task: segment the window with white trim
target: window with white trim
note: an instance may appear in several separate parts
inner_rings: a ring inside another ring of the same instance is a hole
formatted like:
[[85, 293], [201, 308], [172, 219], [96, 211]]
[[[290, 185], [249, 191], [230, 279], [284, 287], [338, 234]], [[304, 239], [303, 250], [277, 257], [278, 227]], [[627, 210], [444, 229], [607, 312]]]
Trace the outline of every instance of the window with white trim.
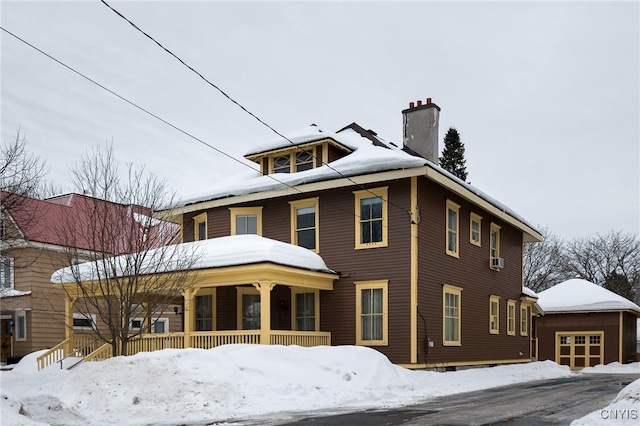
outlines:
[[74, 330], [94, 330], [96, 323], [96, 316], [97, 315], [93, 314], [73, 313], [73, 326]]
[[15, 341], [27, 341], [27, 314], [25, 310], [19, 310], [21, 311], [16, 311], [15, 316], [16, 323], [15, 326]]
[[371, 281], [355, 282], [356, 290], [356, 345], [383, 346], [388, 345], [388, 280], [381, 281]]
[[14, 259], [9, 257], [0, 257], [0, 290], [10, 290], [14, 288]]

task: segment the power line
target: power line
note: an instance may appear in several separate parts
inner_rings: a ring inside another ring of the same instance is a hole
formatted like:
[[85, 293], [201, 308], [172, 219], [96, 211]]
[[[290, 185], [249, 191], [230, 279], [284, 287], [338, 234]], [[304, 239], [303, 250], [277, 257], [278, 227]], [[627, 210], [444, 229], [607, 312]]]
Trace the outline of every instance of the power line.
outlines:
[[[219, 87], [208, 79], [195, 69], [189, 65], [179, 57], [125, 16], [110, 5], [105, 0], [101, 0], [102, 3], [117, 15], [131, 25], [135, 29], [141, 33], [168, 54], [174, 58], [198, 76], [209, 85], [214, 88], [230, 101], [277, 135], [289, 142], [292, 146], [297, 146], [294, 142], [271, 126], [234, 99]], [[355, 185], [368, 192], [375, 197], [382, 199], [391, 205], [409, 214], [411, 219], [411, 211], [406, 209], [380, 197], [352, 179], [351, 177], [345, 175], [327, 163], [325, 163], [311, 152], [307, 151], [303, 148], [303, 152], [311, 155], [315, 161], [319, 161], [321, 165], [326, 166], [342, 178], [346, 179]]]
[[[1, 30], [23, 43], [72, 72], [120, 99], [128, 104], [167, 125], [190, 138], [236, 162], [256, 172], [256, 170], [248, 164], [240, 160], [221, 150], [155, 114], [143, 107], [128, 99], [88, 76], [70, 66], [10, 31], [1, 26]], [[309, 194], [295, 186], [291, 185], [276, 178], [275, 176], [268, 174], [267, 177], [278, 183], [303, 195]], [[352, 212], [335, 205], [331, 205], [331, 207], [360, 219], [360, 217], [356, 212]], [[375, 197], [382, 198], [376, 195], [372, 193]]]

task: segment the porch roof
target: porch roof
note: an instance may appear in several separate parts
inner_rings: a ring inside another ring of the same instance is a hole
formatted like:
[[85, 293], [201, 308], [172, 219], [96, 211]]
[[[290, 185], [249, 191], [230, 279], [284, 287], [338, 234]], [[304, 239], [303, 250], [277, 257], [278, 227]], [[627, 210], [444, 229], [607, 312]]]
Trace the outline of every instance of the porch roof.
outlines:
[[[217, 269], [223, 269], [228, 270], [237, 267], [262, 264], [269, 264], [281, 266], [281, 270], [303, 270], [322, 275], [337, 275], [334, 271], [328, 268], [322, 258], [317, 254], [305, 248], [255, 235], [238, 235], [178, 244], [169, 247], [177, 253], [195, 253], [196, 261], [191, 265], [192, 270], [209, 271]], [[56, 284], [74, 283], [78, 275], [84, 281], [95, 281], [98, 277], [96, 270], [101, 269], [94, 261], [56, 270], [52, 275], [50, 280]], [[148, 265], [148, 269], [154, 273], [171, 272], [177, 271], [179, 262], [167, 262], [160, 271], [157, 265]], [[115, 265], [126, 265], [126, 255], [116, 256], [115, 262], [109, 262]], [[127, 269], [116, 271], [116, 276], [122, 277], [127, 276]], [[151, 250], [147, 259], [158, 259], [153, 254]], [[144, 266], [138, 273], [144, 274]], [[171, 256], [165, 256], [164, 259], [171, 259]], [[71, 267], [76, 269], [75, 275]], [[114, 274], [110, 271], [108, 275]]]

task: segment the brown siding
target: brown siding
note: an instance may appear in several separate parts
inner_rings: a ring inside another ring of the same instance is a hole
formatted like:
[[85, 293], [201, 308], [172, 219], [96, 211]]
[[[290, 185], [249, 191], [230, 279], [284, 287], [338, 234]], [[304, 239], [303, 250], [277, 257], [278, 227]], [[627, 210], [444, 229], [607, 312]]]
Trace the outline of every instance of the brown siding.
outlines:
[[623, 315], [623, 355], [622, 362], [633, 362], [637, 360], [637, 316], [626, 311]]
[[[430, 181], [420, 178], [418, 188], [421, 219], [419, 226], [419, 280], [418, 362], [435, 363], [456, 363], [529, 359], [529, 337], [519, 334], [522, 257], [522, 233], [483, 210], [456, 196]], [[461, 299], [461, 346], [443, 346], [443, 324], [442, 287], [446, 284], [462, 288]], [[448, 199], [461, 206], [459, 212], [459, 259], [446, 254], [446, 203]], [[505, 267], [497, 272], [489, 267], [489, 235], [491, 222], [501, 226], [500, 257], [504, 258]], [[491, 295], [500, 296], [499, 334], [489, 334], [489, 299]], [[469, 240], [471, 212], [481, 216], [481, 247], [471, 244]], [[516, 301], [516, 336], [507, 335], [507, 303], [509, 299]], [[427, 338], [433, 341], [434, 346], [426, 350]]]
[[574, 331], [604, 331], [604, 364], [619, 361], [619, 312], [605, 312], [603, 313], [593, 312], [590, 313], [552, 314], [548, 313], [541, 317], [537, 318], [537, 334], [539, 341], [539, 360], [555, 360], [556, 343], [555, 338], [555, 333], [559, 331], [571, 332]]

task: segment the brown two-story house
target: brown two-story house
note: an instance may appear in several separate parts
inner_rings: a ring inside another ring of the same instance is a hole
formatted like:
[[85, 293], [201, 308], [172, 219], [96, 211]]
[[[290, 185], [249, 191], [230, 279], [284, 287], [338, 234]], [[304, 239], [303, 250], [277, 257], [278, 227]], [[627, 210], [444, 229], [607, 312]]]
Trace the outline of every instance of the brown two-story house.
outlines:
[[334, 274], [332, 284], [305, 286], [304, 280], [283, 284], [273, 279], [266, 299], [256, 283], [201, 286], [189, 297], [185, 322], [197, 332], [211, 331], [226, 332], [260, 328], [256, 315], [261, 301], [269, 300], [270, 330], [329, 332], [331, 345], [365, 345], [385, 353], [392, 362], [411, 367], [448, 367], [531, 361], [531, 318], [534, 299], [523, 294], [522, 281], [523, 243], [542, 240], [540, 232], [504, 205], [438, 167], [438, 127], [440, 108], [429, 99], [403, 110], [404, 134], [402, 148], [386, 142], [354, 123], [334, 133], [313, 125], [247, 152], [245, 158], [258, 164], [260, 172], [213, 188], [207, 195], [187, 200], [172, 212], [182, 226], [184, 243], [243, 234], [253, 234], [306, 248], [318, 254]]

